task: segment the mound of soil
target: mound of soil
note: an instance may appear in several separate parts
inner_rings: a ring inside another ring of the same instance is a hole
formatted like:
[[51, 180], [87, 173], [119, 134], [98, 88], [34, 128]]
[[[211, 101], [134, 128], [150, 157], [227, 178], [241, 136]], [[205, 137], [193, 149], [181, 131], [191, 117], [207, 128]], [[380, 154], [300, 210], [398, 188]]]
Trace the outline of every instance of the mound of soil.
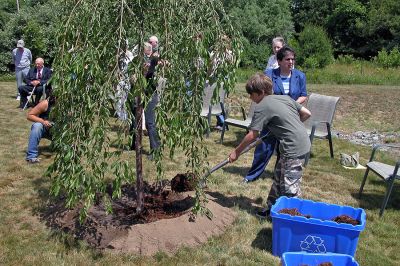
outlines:
[[[208, 237], [222, 233], [226, 227], [234, 222], [235, 214], [229, 209], [221, 206], [211, 199], [207, 206], [213, 214], [213, 220], [200, 216], [194, 221], [190, 220], [191, 216], [191, 207], [195, 204], [195, 199], [189, 192], [183, 193], [177, 193], [167, 188], [168, 180], [163, 187], [152, 185], [145, 183], [144, 198], [144, 210], [139, 215], [136, 211], [136, 189], [130, 185], [123, 185], [120, 199], [111, 200], [112, 213], [108, 214], [103, 203], [99, 202], [93, 205], [89, 210], [86, 219], [83, 224], [79, 224], [79, 212], [82, 206], [71, 209], [65, 208], [65, 199], [61, 198], [55, 203], [47, 206], [46, 211], [41, 217], [49, 227], [71, 234], [76, 238], [87, 241], [91, 246], [101, 249], [109, 248], [119, 252], [133, 252], [145, 255], [152, 255], [159, 251], [174, 253], [181, 245], [194, 246], [207, 241]], [[112, 191], [110, 187], [107, 191], [111, 195]]]
[[193, 191], [195, 188], [197, 181], [197, 180], [196, 176], [192, 173], [188, 173], [184, 174], [177, 174], [171, 181], [171, 190], [176, 192], [180, 192]]
[[[62, 229], [63, 231], [71, 233], [77, 238], [87, 240], [89, 244], [95, 247], [102, 248], [106, 247], [109, 242], [114, 239], [113, 233], [117, 236], [132, 225], [149, 223], [164, 219], [168, 219], [181, 216], [187, 212], [189, 212], [195, 201], [192, 197], [178, 193], [165, 189], [161, 189], [157, 186], [144, 183], [144, 209], [139, 215], [136, 211], [136, 191], [134, 187], [129, 185], [122, 186], [122, 197], [111, 202], [113, 214], [107, 214], [106, 208], [102, 202], [98, 203], [90, 208], [86, 219], [84, 223], [80, 224], [78, 218], [81, 205], [71, 210], [64, 208], [64, 202], [62, 199], [57, 203], [49, 207], [47, 212], [43, 217], [51, 227]], [[111, 187], [109, 193], [111, 197]]]

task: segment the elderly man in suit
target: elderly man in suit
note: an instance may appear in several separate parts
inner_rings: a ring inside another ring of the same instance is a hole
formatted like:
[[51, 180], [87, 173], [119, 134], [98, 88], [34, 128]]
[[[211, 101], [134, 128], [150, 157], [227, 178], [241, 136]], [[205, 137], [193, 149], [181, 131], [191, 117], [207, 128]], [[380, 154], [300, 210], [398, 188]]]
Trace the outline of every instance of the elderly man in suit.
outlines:
[[37, 58], [35, 61], [35, 66], [29, 70], [28, 74], [25, 78], [26, 85], [19, 86], [19, 92], [21, 97], [20, 104], [19, 108], [24, 108], [24, 107], [28, 100], [27, 98], [31, 92], [35, 89], [34, 93], [36, 96], [36, 100], [35, 105], [38, 103], [43, 93], [43, 86], [47, 84], [50, 78], [52, 73], [50, 69], [44, 66], [44, 60], [41, 58]]

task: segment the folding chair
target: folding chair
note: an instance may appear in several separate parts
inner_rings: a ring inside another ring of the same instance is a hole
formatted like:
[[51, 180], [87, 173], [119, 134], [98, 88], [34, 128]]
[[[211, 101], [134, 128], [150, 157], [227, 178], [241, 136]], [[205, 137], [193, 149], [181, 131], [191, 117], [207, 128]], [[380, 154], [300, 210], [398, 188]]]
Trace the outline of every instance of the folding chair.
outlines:
[[[307, 107], [311, 112], [311, 117], [307, 120], [304, 123], [310, 137], [311, 145], [314, 139], [314, 138], [327, 139], [329, 143], [330, 153], [331, 158], [334, 158], [332, 136], [331, 130], [332, 124], [338, 101], [339, 101], [340, 97], [329, 96], [312, 93], [309, 97], [307, 103]], [[308, 162], [308, 159], [306, 159], [305, 166]]]
[[218, 103], [214, 104], [212, 104], [212, 98], [215, 90], [217, 86], [217, 82], [211, 85], [207, 83], [204, 89], [202, 108], [201, 113], [200, 115], [207, 118], [208, 123], [207, 132], [207, 136], [208, 138], [210, 132], [211, 118], [213, 114], [215, 116], [222, 115], [225, 117], [224, 105], [223, 107], [226, 94], [225, 90], [222, 88], [219, 89], [219, 94]]
[[394, 180], [400, 180], [400, 174], [399, 170], [400, 164], [400, 159], [399, 157], [395, 165], [395, 166], [380, 162], [375, 159], [376, 151], [382, 148], [394, 148], [400, 150], [400, 146], [391, 144], [380, 144], [373, 147], [370, 159], [366, 166], [367, 166], [362, 183], [361, 184], [359, 192], [359, 198], [361, 198], [362, 193], [369, 171], [371, 170], [377, 175], [385, 182], [387, 186], [386, 191], [381, 207], [379, 215], [382, 216], [384, 211], [386, 207], [394, 185]]
[[245, 109], [241, 106], [240, 106], [243, 118], [243, 120], [236, 119], [227, 117], [229, 116], [226, 113], [226, 117], [221, 133], [220, 144], [221, 142], [222, 145], [225, 132], [228, 126], [233, 126], [245, 129], [248, 131], [249, 127], [251, 123], [254, 112], [254, 111], [256, 104], [255, 102], [252, 102], [250, 106], [249, 111], [246, 116], [246, 114]]

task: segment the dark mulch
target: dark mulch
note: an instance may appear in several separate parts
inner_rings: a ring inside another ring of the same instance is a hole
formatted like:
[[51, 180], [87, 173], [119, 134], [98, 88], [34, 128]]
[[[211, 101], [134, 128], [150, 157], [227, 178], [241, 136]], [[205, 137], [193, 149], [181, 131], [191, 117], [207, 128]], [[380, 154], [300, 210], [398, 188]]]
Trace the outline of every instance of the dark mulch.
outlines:
[[[183, 174], [179, 174], [170, 182], [174, 189], [168, 189], [169, 181], [164, 182], [160, 182], [156, 185], [150, 185], [144, 182], [144, 208], [141, 213], [137, 213], [136, 192], [134, 185], [124, 185], [122, 188], [121, 198], [111, 200], [111, 206], [113, 211], [110, 215], [106, 212], [106, 208], [103, 202], [99, 201], [90, 208], [84, 223], [79, 223], [79, 214], [82, 208], [82, 204], [72, 209], [65, 208], [65, 198], [60, 197], [57, 201], [46, 206], [46, 210], [41, 214], [42, 218], [49, 227], [69, 233], [73, 235], [77, 238], [86, 240], [89, 244], [98, 248], [104, 248], [115, 238], [125, 235], [130, 226], [137, 224], [151, 223], [160, 220], [178, 217], [188, 212], [194, 204], [194, 198], [178, 192], [190, 191], [193, 190], [193, 184], [190, 178]], [[111, 199], [112, 192], [112, 188], [110, 186], [107, 191]]]
[[[347, 215], [340, 215], [330, 219], [338, 223], [345, 223], [355, 225], [359, 225], [360, 223], [361, 222]], [[311, 215], [305, 215], [299, 212], [297, 208], [284, 208], [280, 210], [279, 209], [279, 213], [284, 214], [288, 214], [292, 216], [302, 216], [308, 218], [312, 218]]]

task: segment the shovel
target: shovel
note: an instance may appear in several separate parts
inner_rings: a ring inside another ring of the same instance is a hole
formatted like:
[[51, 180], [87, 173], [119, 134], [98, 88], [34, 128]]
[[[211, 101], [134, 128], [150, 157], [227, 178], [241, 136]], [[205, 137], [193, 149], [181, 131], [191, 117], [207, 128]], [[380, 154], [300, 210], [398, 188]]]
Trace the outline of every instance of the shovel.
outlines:
[[[203, 177], [201, 178], [199, 182], [200, 186], [204, 188], [206, 185], [206, 180], [209, 175], [219, 169], [225, 166], [225, 165], [229, 163], [229, 158], [226, 159], [207, 171]], [[258, 138], [248, 145], [240, 154], [241, 155], [247, 152], [259, 144], [270, 135], [268, 133], [263, 136]]]

